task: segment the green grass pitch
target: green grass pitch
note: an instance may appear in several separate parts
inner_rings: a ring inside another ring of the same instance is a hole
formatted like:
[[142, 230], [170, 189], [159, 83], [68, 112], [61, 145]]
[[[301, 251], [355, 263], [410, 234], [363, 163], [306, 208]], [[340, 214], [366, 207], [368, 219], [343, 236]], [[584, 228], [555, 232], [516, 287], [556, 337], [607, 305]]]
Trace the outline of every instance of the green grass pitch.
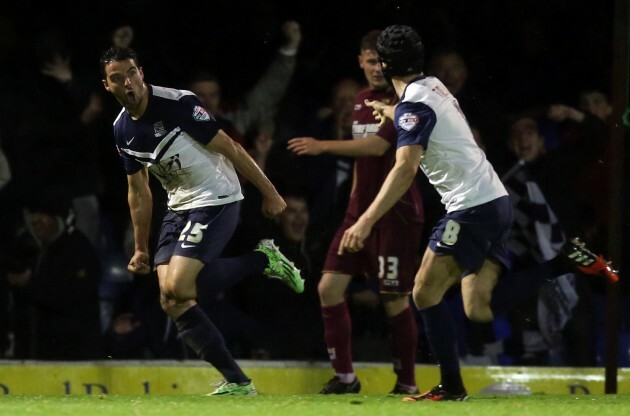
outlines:
[[40, 415], [53, 416], [61, 415], [76, 416], [144, 416], [157, 415], [172, 416], [177, 415], [202, 416], [206, 415], [219, 416], [382, 416], [428, 415], [433, 416], [564, 416], [621, 416], [630, 415], [630, 395], [560, 395], [536, 394], [525, 396], [471, 396], [467, 402], [431, 402], [413, 403], [403, 402], [400, 396], [354, 394], [350, 395], [326, 396], [313, 394], [305, 395], [263, 395], [248, 397], [210, 397], [198, 395], [152, 396], [129, 396], [117, 395], [21, 396], [5, 395], [0, 398], [0, 416]]

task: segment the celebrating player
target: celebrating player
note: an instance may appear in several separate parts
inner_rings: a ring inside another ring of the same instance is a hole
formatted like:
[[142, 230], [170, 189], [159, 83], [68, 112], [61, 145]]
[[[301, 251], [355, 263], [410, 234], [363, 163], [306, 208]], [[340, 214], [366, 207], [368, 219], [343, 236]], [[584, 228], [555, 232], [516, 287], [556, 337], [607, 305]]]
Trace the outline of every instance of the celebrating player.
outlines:
[[[135, 252], [128, 266], [129, 270], [143, 275], [150, 272], [148, 242], [152, 203], [148, 175], [149, 171], [157, 177], [168, 194], [168, 210], [164, 217], [157, 249], [154, 258], [159, 280], [162, 308], [175, 323], [181, 337], [202, 359], [214, 365], [226, 379], [211, 395], [255, 395], [255, 387], [231, 356], [221, 335], [196, 302], [196, 279], [203, 267], [217, 259], [234, 232], [239, 216], [239, 201], [243, 199], [235, 168], [262, 193], [262, 213], [270, 217], [279, 215], [287, 206], [275, 188], [245, 150], [224, 133], [192, 92], [150, 85], [144, 82], [144, 74], [135, 51], [129, 48], [113, 47], [103, 53], [100, 62], [104, 87], [124, 106], [114, 123], [115, 141], [128, 177], [128, 199], [134, 231]], [[272, 241], [264, 239], [255, 251], [228, 265], [235, 276], [243, 270], [262, 273], [280, 279], [299, 293], [304, 287], [299, 271], [279, 251]]]
[[[340, 246], [341, 250], [353, 253], [363, 249], [377, 221], [387, 213], [405, 193], [414, 179], [419, 166], [440, 195], [447, 212], [433, 229], [428, 246], [415, 279], [413, 298], [425, 323], [426, 335], [440, 365], [441, 383], [430, 391], [409, 400], [464, 400], [468, 397], [461, 378], [456, 346], [455, 329], [443, 296], [450, 287], [460, 281], [465, 314], [473, 321], [487, 322], [494, 318], [490, 303], [499, 276], [509, 265], [506, 243], [513, 218], [512, 208], [505, 188], [475, 140], [456, 99], [437, 78], [423, 75], [424, 46], [418, 33], [412, 27], [395, 25], [382, 30], [376, 46], [384, 75], [393, 86], [401, 101], [396, 105], [375, 101], [366, 101], [381, 122], [390, 119], [394, 121], [398, 136], [395, 164], [372, 203], [356, 222], [345, 231]], [[569, 241], [566, 249], [568, 255], [549, 260], [546, 271], [525, 282], [510, 279], [504, 275], [501, 280], [515, 285], [512, 296], [528, 296], [548, 279], [554, 277], [560, 263], [570, 261], [583, 272], [605, 275], [610, 281], [617, 281], [617, 276], [604, 261], [573, 241]]]

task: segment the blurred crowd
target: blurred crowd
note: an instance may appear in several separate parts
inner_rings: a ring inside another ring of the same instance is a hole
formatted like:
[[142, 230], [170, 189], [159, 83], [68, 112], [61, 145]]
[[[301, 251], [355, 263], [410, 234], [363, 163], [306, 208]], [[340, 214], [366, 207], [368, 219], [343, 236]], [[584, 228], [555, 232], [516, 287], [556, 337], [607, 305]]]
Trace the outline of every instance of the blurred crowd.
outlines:
[[[133, 238], [127, 203], [125, 175], [114, 145], [111, 126], [121, 108], [103, 90], [98, 72], [74, 55], [76, 47], [61, 27], [44, 30], [33, 43], [29, 60], [1, 67], [3, 86], [0, 103], [0, 357], [10, 359], [76, 360], [93, 359], [177, 359], [194, 358], [160, 308], [157, 275], [133, 275], [126, 267], [133, 250]], [[219, 290], [199, 284], [199, 303], [224, 336], [235, 358], [327, 360], [317, 288], [327, 248], [344, 215], [352, 184], [352, 158], [332, 155], [298, 156], [286, 148], [289, 139], [303, 136], [329, 140], [351, 140], [354, 98], [364, 86], [361, 75], [340, 71], [337, 79], [297, 90], [295, 80], [314, 57], [305, 57], [301, 47], [305, 34], [298, 21], [286, 20], [272, 37], [275, 49], [259, 67], [246, 69], [256, 72], [256, 81], [239, 96], [223, 89], [227, 84], [209, 66], [185, 64], [184, 75], [164, 85], [193, 91], [231, 137], [244, 146], [286, 199], [288, 209], [274, 221], [261, 217], [259, 195], [245, 180], [240, 224], [224, 255], [228, 256], [252, 249], [261, 238], [271, 238], [301, 270], [306, 282], [305, 293], [297, 295], [285, 286], [253, 276], [232, 288]], [[508, 188], [518, 214], [510, 244], [515, 267], [525, 267], [550, 257], [549, 246], [579, 235], [597, 253], [607, 252], [611, 186], [611, 89], [607, 79], [584, 79], [568, 91], [553, 66], [535, 68], [516, 61], [499, 94], [486, 88], [487, 80], [479, 80], [479, 57], [472, 51], [447, 42], [432, 46], [426, 62], [426, 74], [439, 78], [457, 99], [480, 145]], [[604, 281], [567, 276], [509, 315], [497, 316], [491, 324], [473, 324], [465, 319], [457, 289], [448, 298], [459, 319], [459, 347], [463, 363], [490, 364], [595, 366], [603, 363], [606, 290]], [[375, 285], [356, 275], [347, 294], [352, 322], [355, 361], [388, 361], [389, 332]], [[150, 49], [137, 47], [147, 82], [160, 85], [174, 62]], [[425, 235], [444, 211], [439, 198], [421, 173], [417, 178], [425, 204]], [[113, 44], [136, 47], [137, 39], [152, 36], [124, 23], [114, 28], [97, 52]], [[621, 273], [623, 324], [619, 335], [627, 353], [630, 349], [630, 308], [628, 279]], [[167, 204], [159, 184], [153, 184], [155, 234]], [[544, 53], [540, 38], [528, 38], [525, 60]], [[419, 325], [418, 362], [433, 362]], [[321, 62], [322, 71], [334, 70], [335, 62]], [[630, 366], [630, 356], [620, 356], [620, 364]], [[229, 57], [237, 72], [244, 70]], [[358, 35], [355, 49], [344, 53], [358, 53]], [[539, 216], [541, 208], [552, 215]]]

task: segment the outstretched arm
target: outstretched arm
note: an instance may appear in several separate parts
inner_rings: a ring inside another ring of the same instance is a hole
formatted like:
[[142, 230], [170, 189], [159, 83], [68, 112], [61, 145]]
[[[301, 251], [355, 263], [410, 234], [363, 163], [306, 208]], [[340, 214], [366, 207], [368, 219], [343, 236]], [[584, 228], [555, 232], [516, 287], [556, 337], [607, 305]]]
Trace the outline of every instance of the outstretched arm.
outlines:
[[382, 126], [388, 119], [393, 121], [396, 105], [387, 105], [380, 101], [371, 101], [366, 99], [364, 102], [368, 106], [373, 108], [373, 114], [379, 122], [379, 126]]
[[354, 225], [348, 228], [344, 233], [338, 251], [341, 255], [344, 251], [355, 252], [363, 248], [363, 244], [375, 223], [396, 203], [409, 188], [414, 180], [421, 158], [424, 153], [423, 147], [419, 145], [410, 145], [399, 148], [396, 153], [396, 161], [394, 166], [388, 175], [375, 199]]
[[248, 153], [244, 150], [242, 146], [229, 137], [223, 130], [219, 130], [212, 140], [206, 145], [207, 149], [213, 152], [222, 154], [231, 162], [236, 169], [245, 179], [253, 184], [261, 193], [263, 197], [262, 213], [268, 217], [273, 217], [279, 214], [286, 208], [286, 204], [284, 200], [278, 193], [275, 187]]
[[134, 273], [143, 274], [148, 274], [150, 271], [148, 245], [152, 211], [152, 195], [149, 186], [148, 170], [144, 168], [133, 174], [128, 176], [128, 200], [134, 233], [134, 254], [128, 265], [128, 269]]
[[392, 146], [388, 141], [377, 135], [374, 135], [354, 140], [320, 140], [310, 137], [299, 137], [288, 140], [288, 149], [299, 155], [318, 155], [322, 153], [328, 153], [337, 155], [354, 157], [375, 156], [381, 156]]

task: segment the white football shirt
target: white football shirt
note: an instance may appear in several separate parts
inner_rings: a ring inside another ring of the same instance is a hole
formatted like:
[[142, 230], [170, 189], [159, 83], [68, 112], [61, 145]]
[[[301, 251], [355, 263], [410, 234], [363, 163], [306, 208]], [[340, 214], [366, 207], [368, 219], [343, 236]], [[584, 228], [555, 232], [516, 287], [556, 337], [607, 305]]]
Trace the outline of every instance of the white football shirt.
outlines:
[[455, 98], [436, 77], [421, 77], [412, 81], [406, 88], [396, 109], [394, 121], [398, 134], [397, 147], [409, 145], [421, 145], [425, 150], [419, 166], [440, 195], [448, 213], [477, 206], [506, 195], [507, 191], [483, 152], [476, 143], [466, 119]]

